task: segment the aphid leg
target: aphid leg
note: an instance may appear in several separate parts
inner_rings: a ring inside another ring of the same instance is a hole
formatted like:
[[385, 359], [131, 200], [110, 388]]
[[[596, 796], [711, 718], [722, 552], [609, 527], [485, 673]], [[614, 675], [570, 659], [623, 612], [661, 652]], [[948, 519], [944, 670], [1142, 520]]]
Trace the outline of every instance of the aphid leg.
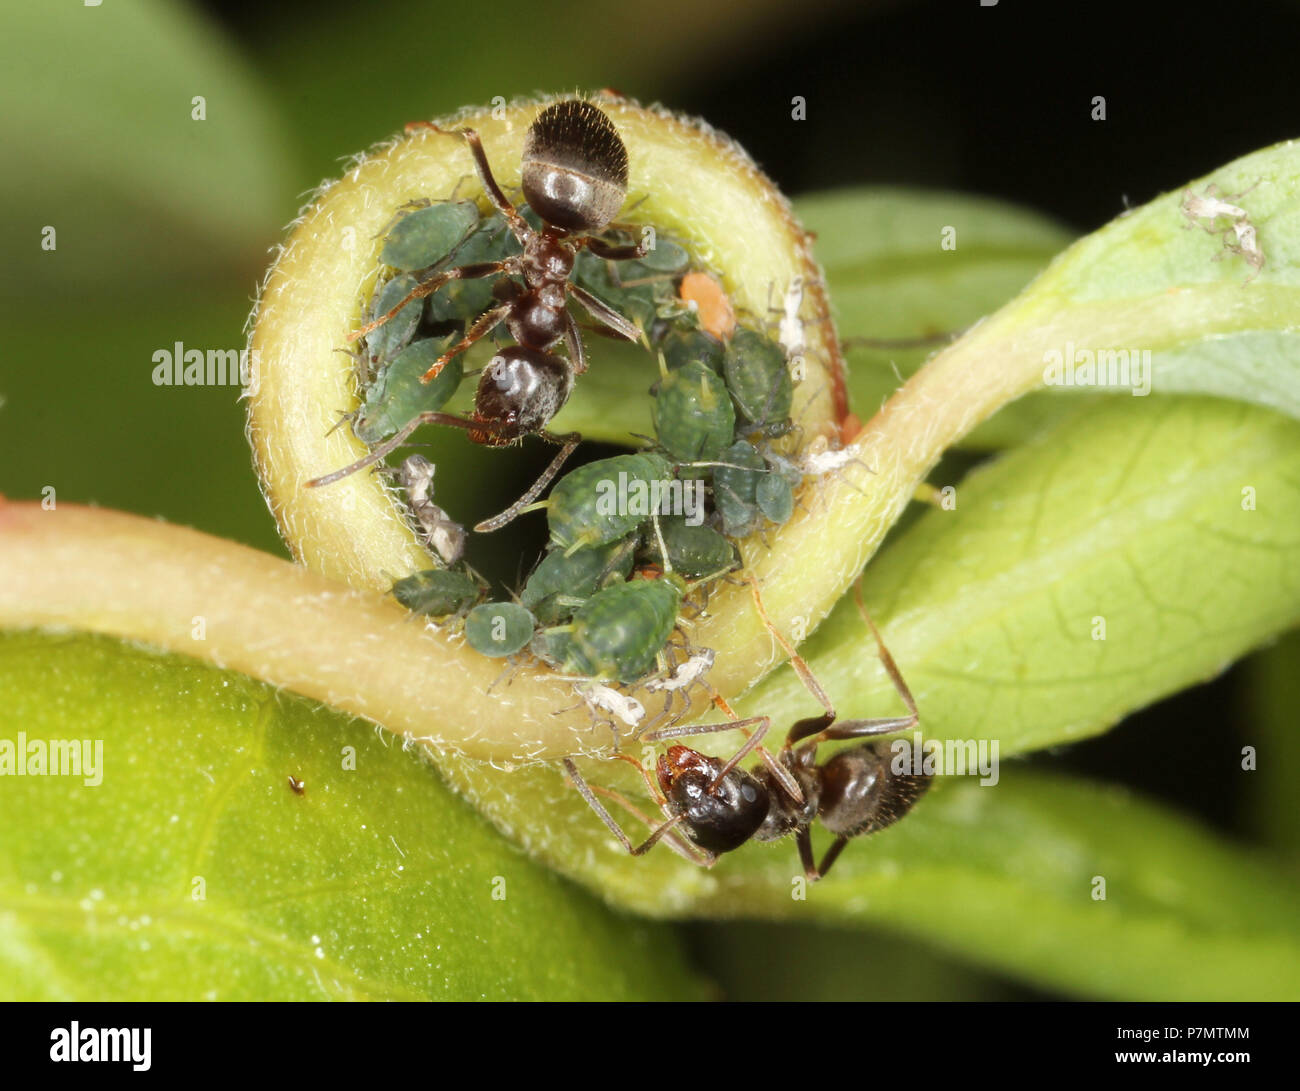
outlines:
[[571, 433], [557, 436], [546, 434], [546, 438], [562, 444], [561, 450], [529, 489], [509, 508], [496, 516], [476, 524], [474, 530], [479, 533], [485, 533], [497, 530], [509, 523], [534, 501], [554, 478], [564, 463], [580, 443], [582, 436], [578, 433]]
[[450, 360], [466, 350], [490, 332], [506, 318], [512, 307], [512, 303], [504, 303], [481, 315], [472, 325], [461, 340], [438, 358], [421, 378], [420, 383], [429, 383], [437, 376]]
[[645, 821], [652, 829], [650, 836], [640, 845], [634, 845], [597, 797], [597, 791], [587, 784], [570, 758], [564, 758], [563, 763], [568, 777], [580, 794], [614, 836], [632, 856], [642, 856], [663, 838], [674, 851], [699, 865], [707, 867], [716, 862], [716, 855], [686, 849], [685, 844], [672, 836], [673, 828], [681, 822], [682, 816], [671, 816], [656, 827], [648, 817], [641, 815], [638, 809], [618, 793], [608, 789], [599, 789], [599, 794], [615, 799]]
[[639, 341], [642, 333], [637, 326], [621, 314], [570, 280], [565, 289], [598, 321], [630, 341]]
[[496, 274], [516, 271], [519, 263], [515, 256], [498, 262], [487, 262], [471, 264], [450, 269], [434, 274], [419, 284], [395, 306], [382, 316], [347, 335], [347, 342], [354, 342], [391, 320], [406, 306], [415, 300], [427, 297], [444, 285], [455, 280], [485, 278]]

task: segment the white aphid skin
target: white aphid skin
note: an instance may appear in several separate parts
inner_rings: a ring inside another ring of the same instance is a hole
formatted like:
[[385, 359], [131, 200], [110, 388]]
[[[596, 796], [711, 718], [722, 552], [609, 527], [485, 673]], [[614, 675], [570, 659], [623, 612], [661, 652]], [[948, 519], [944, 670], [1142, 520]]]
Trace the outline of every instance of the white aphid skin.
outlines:
[[[1227, 254], [1242, 257], [1253, 270], [1247, 281], [1253, 280], [1264, 266], [1265, 256], [1258, 242], [1257, 231], [1245, 209], [1231, 202], [1237, 200], [1255, 188], [1256, 183], [1242, 193], [1217, 196], [1217, 187], [1211, 183], [1201, 196], [1186, 190], [1180, 207], [1190, 223], [1200, 226], [1208, 233], [1222, 236], [1225, 253], [1216, 254], [1216, 260]], [[1226, 217], [1230, 222], [1224, 228], [1219, 221]]]
[[427, 545], [449, 567], [464, 557], [467, 536], [464, 528], [449, 517], [445, 511], [432, 502], [433, 484], [436, 468], [432, 462], [417, 454], [404, 459], [399, 471], [399, 479], [407, 495], [409, 504], [423, 532]]
[[650, 691], [674, 692], [684, 690], [701, 678], [712, 668], [715, 658], [715, 651], [706, 648], [691, 656], [676, 668], [670, 676], [649, 681], [645, 684], [645, 688]]
[[856, 453], [849, 447], [837, 449], [829, 449], [818, 451], [809, 451], [796, 460], [796, 464], [804, 475], [820, 476], [834, 472], [857, 460]]
[[1210, 184], [1203, 195], [1196, 195], [1190, 190], [1185, 190], [1184, 197], [1181, 208], [1185, 216], [1193, 223], [1199, 220], [1208, 220], [1209, 224], [1197, 224], [1208, 232], [1214, 234], [1219, 232], [1213, 227], [1213, 221], [1224, 215], [1234, 220], [1247, 218], [1247, 214], [1244, 209], [1216, 196], [1217, 186]]
[[629, 727], [636, 728], [645, 716], [645, 707], [635, 698], [621, 693], [617, 690], [599, 683], [591, 683], [582, 694], [587, 703], [595, 709], [606, 712], [616, 717]]
[[1246, 221], [1234, 222], [1230, 230], [1231, 240], [1225, 232], [1224, 245], [1226, 251], [1242, 257], [1253, 270], [1248, 280], [1253, 279], [1264, 266], [1264, 255], [1259, 247], [1255, 227]]
[[802, 277], [795, 277], [790, 283], [784, 300], [782, 315], [779, 323], [778, 340], [789, 358], [802, 355], [806, 347], [804, 336], [804, 324], [799, 315], [802, 302], [804, 285]]

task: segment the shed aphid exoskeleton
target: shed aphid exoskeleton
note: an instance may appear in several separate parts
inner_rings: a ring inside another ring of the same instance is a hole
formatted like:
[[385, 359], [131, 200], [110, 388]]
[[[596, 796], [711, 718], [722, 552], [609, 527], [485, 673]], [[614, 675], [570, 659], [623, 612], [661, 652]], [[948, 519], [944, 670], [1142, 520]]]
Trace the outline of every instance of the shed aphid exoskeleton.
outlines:
[[668, 672], [647, 681], [644, 688], [649, 692], [663, 692], [665, 696], [664, 710], [651, 722], [654, 724], [671, 717], [674, 694], [682, 693], [686, 705], [677, 717], [686, 715], [692, 705], [689, 689], [696, 684], [703, 685], [712, 695], [714, 691], [705, 680], [705, 676], [712, 669], [715, 659], [714, 649], [704, 648], [689, 655], [685, 660], [672, 666]]
[[437, 467], [422, 455], [414, 454], [404, 460], [397, 472], [398, 478], [407, 496], [408, 502], [426, 544], [433, 553], [448, 567], [454, 565], [464, 556], [467, 536], [463, 527], [450, 518], [445, 511], [433, 503], [433, 483]]
[[715, 658], [714, 649], [704, 648], [689, 657], [683, 662], [675, 667], [670, 675], [649, 680], [645, 685], [646, 690], [653, 692], [675, 692], [685, 690], [702, 678], [712, 668]]
[[1263, 268], [1265, 257], [1258, 243], [1256, 228], [1244, 219], [1233, 223], [1229, 231], [1224, 233], [1224, 251], [1214, 256], [1216, 261], [1228, 254], [1242, 257], [1253, 270], [1245, 283], [1252, 281]]
[[804, 284], [802, 277], [795, 277], [790, 283], [785, 296], [778, 331], [778, 341], [790, 359], [801, 356], [805, 350], [804, 324], [799, 314], [802, 303]]
[[[1261, 183], [1257, 181], [1241, 193], [1218, 195], [1218, 187], [1211, 182], [1199, 196], [1186, 189], [1180, 208], [1190, 224], [1199, 226], [1208, 233], [1222, 237], [1224, 249], [1213, 260], [1220, 260], [1227, 254], [1240, 257], [1253, 269], [1246, 283], [1254, 279], [1263, 268], [1265, 256], [1259, 244], [1256, 226], [1251, 223], [1248, 212], [1241, 206], [1233, 203], [1252, 191]], [[1225, 218], [1229, 221], [1226, 227], [1219, 222]]]
[[646, 711], [643, 704], [637, 699], [614, 688], [597, 682], [593, 682], [579, 688], [580, 695], [593, 710], [610, 714], [627, 726], [635, 730], [644, 718]]
[[[1247, 218], [1247, 214], [1244, 209], [1229, 202], [1240, 198], [1251, 190], [1236, 194], [1218, 196], [1218, 187], [1211, 182], [1206, 188], [1203, 194], [1197, 195], [1191, 189], [1184, 190], [1184, 197], [1180, 207], [1188, 222], [1187, 227], [1198, 226], [1212, 234], [1219, 234], [1223, 228], [1216, 227], [1214, 222], [1222, 216], [1234, 220]], [[1208, 221], [1203, 224], [1197, 221]]]

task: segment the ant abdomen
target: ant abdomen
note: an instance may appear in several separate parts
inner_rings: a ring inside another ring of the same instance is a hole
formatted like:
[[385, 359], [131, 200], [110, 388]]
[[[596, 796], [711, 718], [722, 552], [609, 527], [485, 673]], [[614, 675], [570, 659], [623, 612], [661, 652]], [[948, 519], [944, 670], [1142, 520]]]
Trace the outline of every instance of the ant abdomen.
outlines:
[[522, 189], [527, 202], [547, 223], [572, 232], [595, 232], [607, 226], [620, 211], [626, 195], [628, 164], [626, 148], [609, 118], [593, 104], [580, 100], [569, 100], [552, 105], [540, 113], [526, 134], [522, 160]]
[[495, 356], [480, 376], [475, 402], [475, 415], [478, 420], [497, 424], [493, 430], [484, 429], [481, 439], [471, 430], [471, 437], [477, 442], [497, 446], [509, 444], [523, 436], [540, 430], [568, 400], [574, 381], [572, 370], [562, 358], [541, 350], [516, 345], [504, 348]]
[[902, 774], [894, 772], [891, 766], [893, 755], [891, 745], [885, 742], [872, 742], [840, 751], [821, 766], [819, 812], [820, 821], [831, 832], [843, 838], [853, 838], [883, 829], [903, 817], [928, 788], [932, 777], [926, 774]]

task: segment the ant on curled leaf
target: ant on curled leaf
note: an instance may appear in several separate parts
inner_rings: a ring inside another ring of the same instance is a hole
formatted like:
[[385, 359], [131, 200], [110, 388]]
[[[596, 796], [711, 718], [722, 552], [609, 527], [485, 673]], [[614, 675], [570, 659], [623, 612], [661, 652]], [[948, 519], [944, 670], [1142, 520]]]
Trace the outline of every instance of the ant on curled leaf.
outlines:
[[[929, 786], [930, 774], [894, 772], [889, 745], [877, 740], [844, 749], [819, 763], [817, 749], [824, 742], [884, 736], [918, 726], [920, 716], [911, 693], [862, 602], [860, 580], [855, 592], [858, 609], [876, 639], [880, 658], [909, 715], [840, 722], [830, 699], [805, 662], [769, 619], [754, 580], [749, 578], [755, 604], [767, 629], [783, 648], [800, 679], [825, 710], [823, 715], [797, 720], [776, 756], [760, 745], [772, 723], [767, 715], [738, 719], [723, 699], [714, 698], [730, 719], [724, 722], [661, 729], [640, 735], [641, 740], [654, 743], [739, 729], [746, 732], [746, 742], [726, 761], [675, 743], [657, 760], [654, 778], [641, 762], [623, 753], [610, 756], [636, 766], [665, 817], [657, 824], [617, 791], [587, 784], [570, 758], [563, 761], [568, 778], [628, 853], [639, 857], [663, 840], [675, 853], [701, 866], [712, 867], [721, 855], [752, 841], [773, 841], [794, 833], [806, 878], [814, 881], [826, 875], [850, 839], [882, 829], [905, 815]], [[597, 797], [613, 799], [652, 829], [648, 839], [635, 846]], [[818, 864], [814, 858], [810, 829], [818, 819], [836, 838]], [[762, 761], [749, 773], [738, 766], [753, 751]]]
[[[504, 277], [492, 289], [497, 303], [471, 323], [462, 337], [433, 361], [419, 381], [432, 383], [447, 364], [504, 322], [516, 344], [500, 350], [481, 374], [470, 419], [431, 410], [419, 413], [390, 438], [352, 465], [308, 482], [309, 488], [326, 485], [377, 462], [397, 447], [421, 424], [437, 423], [465, 429], [474, 444], [508, 446], [533, 433], [561, 445], [563, 449], [527, 494], [508, 510], [474, 528], [483, 532], [504, 526], [541, 493], [580, 441], [576, 434], [553, 436], [545, 428], [569, 399], [576, 377], [588, 369], [579, 326], [565, 304], [571, 296], [596, 320], [626, 340], [637, 341], [641, 335], [634, 323], [571, 280], [575, 259], [583, 248], [610, 262], [645, 258], [650, 243], [614, 246], [595, 236], [613, 222], [627, 198], [628, 150], [608, 116], [591, 102], [572, 98], [542, 109], [525, 133], [520, 182], [526, 203], [543, 223], [536, 231], [505, 196], [493, 174], [475, 129], [444, 130], [432, 122], [415, 122], [407, 127], [461, 136], [469, 146], [482, 187], [523, 250], [517, 255], [440, 270], [422, 281], [392, 308], [348, 335], [350, 343], [366, 336], [397, 316], [409, 304], [456, 280]], [[568, 359], [549, 351], [563, 339], [567, 347]]]

